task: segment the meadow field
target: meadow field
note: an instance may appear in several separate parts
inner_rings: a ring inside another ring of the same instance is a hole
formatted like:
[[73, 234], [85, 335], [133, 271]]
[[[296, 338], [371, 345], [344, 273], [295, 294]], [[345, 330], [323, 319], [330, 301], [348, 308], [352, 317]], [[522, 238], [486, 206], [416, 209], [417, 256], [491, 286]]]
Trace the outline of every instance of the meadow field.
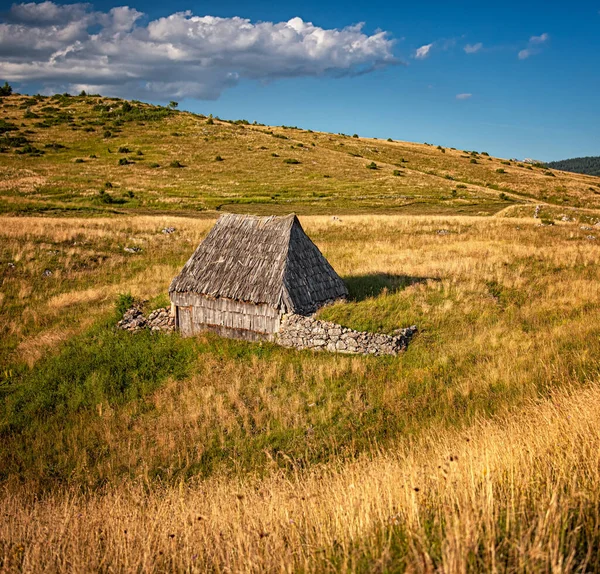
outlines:
[[[1, 98], [0, 157], [0, 572], [524, 572], [600, 572], [600, 178], [557, 171], [471, 151], [227, 121], [134, 102], [87, 96], [14, 96]], [[350, 300], [323, 308], [317, 315], [351, 328], [387, 333], [416, 323], [420, 332], [401, 356], [360, 356], [285, 349], [273, 344], [227, 340], [211, 334], [185, 339], [176, 334], [120, 331], [115, 325], [133, 298], [150, 310], [168, 305], [169, 283], [223, 211], [269, 214], [297, 212], [304, 228], [349, 287]]]
[[[599, 248], [592, 232], [573, 222], [542, 226], [534, 218], [500, 217], [355, 215], [342, 217], [306, 216], [300, 222], [350, 287], [351, 300], [322, 309], [319, 315], [355, 328], [387, 332], [414, 323], [421, 331], [401, 357], [367, 357], [294, 351], [271, 345], [225, 340], [209, 335], [190, 340], [163, 334], [116, 332], [118, 294], [129, 293], [153, 306], [165, 305], [168, 283], [215, 220], [160, 215], [81, 218], [3, 217], [0, 227], [3, 272], [2, 363], [0, 563], [6, 571], [66, 570], [313, 571], [592, 571], [598, 568], [599, 532], [600, 392], [597, 383], [600, 365]], [[122, 251], [128, 244], [143, 248], [136, 254]], [[171, 235], [160, 233], [166, 225], [177, 228]]]

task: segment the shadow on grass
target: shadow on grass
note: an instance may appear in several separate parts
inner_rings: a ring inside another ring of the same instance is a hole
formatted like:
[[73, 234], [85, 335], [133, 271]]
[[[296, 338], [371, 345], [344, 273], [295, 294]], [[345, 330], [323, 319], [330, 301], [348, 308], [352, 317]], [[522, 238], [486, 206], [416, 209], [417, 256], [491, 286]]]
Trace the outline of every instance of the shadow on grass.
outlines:
[[368, 275], [350, 276], [345, 277], [344, 281], [349, 291], [349, 301], [359, 302], [371, 297], [376, 297], [383, 293], [392, 294], [403, 290], [412, 285], [423, 283], [429, 280], [439, 281], [439, 278], [427, 277], [423, 277], [382, 273], [377, 273]]

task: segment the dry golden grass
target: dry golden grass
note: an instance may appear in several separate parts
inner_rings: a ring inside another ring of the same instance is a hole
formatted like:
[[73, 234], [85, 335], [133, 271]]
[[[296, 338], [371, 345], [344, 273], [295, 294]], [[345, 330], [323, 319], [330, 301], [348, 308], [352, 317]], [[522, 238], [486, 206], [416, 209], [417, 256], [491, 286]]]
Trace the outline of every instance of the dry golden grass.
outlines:
[[[195, 344], [199, 360], [187, 379], [167, 381], [142, 399], [116, 404], [101, 399], [90, 407], [3, 437], [0, 465], [10, 469], [0, 495], [0, 568], [9, 571], [334, 571], [547, 572], [598, 571], [599, 548], [600, 388], [597, 384], [600, 360], [600, 245], [587, 237], [596, 233], [571, 222], [548, 227], [531, 218], [363, 215], [342, 217], [302, 216], [304, 228], [351, 287], [355, 299], [323, 310], [321, 315], [355, 327], [387, 331], [416, 322], [422, 330], [404, 355], [394, 359], [303, 353], [200, 337]], [[39, 357], [105, 315], [119, 292], [129, 291], [142, 298], [158, 297], [215, 220], [150, 216], [101, 218], [0, 218], [3, 263], [14, 261], [15, 269], [5, 273], [1, 291], [3, 339], [14, 348], [7, 365], [22, 357], [36, 368]], [[143, 246], [142, 254], [126, 257], [121, 247], [132, 244]], [[102, 255], [102, 263], [85, 267], [81, 263]], [[159, 231], [170, 224], [178, 229], [173, 236]], [[52, 265], [52, 278], [40, 277]]]
[[0, 496], [0, 563], [6, 571], [103, 571], [139, 572], [162, 571], [271, 572], [375, 571], [404, 570], [415, 572], [556, 572], [595, 571], [599, 568], [600, 528], [600, 387], [594, 384], [586, 388], [560, 392], [543, 402], [530, 403], [520, 411], [493, 421], [480, 421], [465, 432], [433, 430], [412, 444], [403, 443], [376, 458], [349, 464], [323, 466], [283, 476], [276, 473], [263, 479], [215, 479], [169, 487], [130, 481], [89, 494], [59, 490], [39, 499], [22, 486], [6, 484]]

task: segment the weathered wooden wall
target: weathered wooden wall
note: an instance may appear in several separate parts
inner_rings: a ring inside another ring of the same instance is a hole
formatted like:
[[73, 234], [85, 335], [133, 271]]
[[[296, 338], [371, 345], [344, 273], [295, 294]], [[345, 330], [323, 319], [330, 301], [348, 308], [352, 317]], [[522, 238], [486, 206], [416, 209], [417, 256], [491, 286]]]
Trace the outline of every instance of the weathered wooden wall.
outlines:
[[190, 336], [205, 330], [211, 330], [225, 336], [250, 340], [269, 340], [274, 338], [274, 334], [279, 330], [281, 315], [278, 310], [266, 304], [260, 304], [246, 303], [225, 298], [211, 298], [196, 294], [171, 292], [171, 299], [176, 308], [176, 326], [183, 336]]

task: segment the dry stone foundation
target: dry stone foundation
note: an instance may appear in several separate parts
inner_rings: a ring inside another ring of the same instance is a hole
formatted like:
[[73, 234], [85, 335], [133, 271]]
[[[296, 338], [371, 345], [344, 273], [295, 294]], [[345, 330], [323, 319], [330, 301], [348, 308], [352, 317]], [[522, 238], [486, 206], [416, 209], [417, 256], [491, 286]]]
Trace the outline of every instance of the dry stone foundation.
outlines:
[[[275, 342], [287, 348], [322, 350], [334, 352], [370, 355], [396, 355], [407, 347], [411, 339], [417, 332], [417, 327], [413, 326], [403, 329], [399, 329], [392, 335], [356, 331], [331, 322], [322, 321], [312, 317], [293, 314], [284, 316]], [[117, 327], [132, 332], [148, 329], [155, 331], [173, 332], [175, 328], [175, 321], [168, 308], [158, 309], [152, 312], [146, 317], [139, 306], [134, 306], [126, 311], [122, 320], [118, 322]]]
[[296, 315], [289, 315], [284, 318], [277, 336], [277, 341], [281, 346], [303, 349], [325, 350], [333, 352], [378, 355], [396, 355], [407, 347], [410, 340], [417, 331], [417, 326], [397, 330], [394, 335], [389, 335], [356, 331], [331, 322], [322, 321], [311, 317]]

